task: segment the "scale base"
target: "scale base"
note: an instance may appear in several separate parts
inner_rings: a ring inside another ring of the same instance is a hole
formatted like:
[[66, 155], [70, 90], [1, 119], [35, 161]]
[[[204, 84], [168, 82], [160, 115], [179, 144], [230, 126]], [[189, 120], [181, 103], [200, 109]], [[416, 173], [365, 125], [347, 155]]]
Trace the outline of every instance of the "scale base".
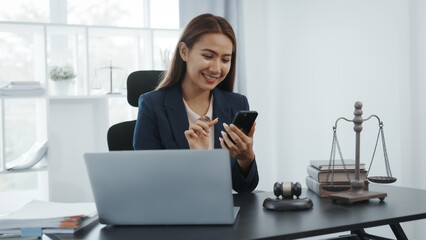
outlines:
[[360, 193], [346, 192], [347, 193], [330, 194], [329, 196], [333, 203], [337, 203], [338, 202], [350, 204], [356, 202], [361, 201], [365, 201], [370, 199], [379, 198], [382, 202], [386, 196], [387, 198], [387, 193], [374, 192], [368, 191], [361, 191]]

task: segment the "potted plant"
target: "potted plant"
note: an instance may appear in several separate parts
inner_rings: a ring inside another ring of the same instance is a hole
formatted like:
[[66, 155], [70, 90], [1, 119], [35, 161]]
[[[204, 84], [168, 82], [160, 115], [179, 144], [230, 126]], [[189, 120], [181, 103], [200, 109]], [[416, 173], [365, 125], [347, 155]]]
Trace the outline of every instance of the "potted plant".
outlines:
[[54, 85], [54, 91], [56, 95], [68, 95], [70, 92], [71, 88], [73, 84], [73, 80], [76, 76], [73, 67], [70, 65], [67, 65], [63, 66], [51, 66], [49, 70], [49, 75], [50, 79], [54, 82], [53, 87]]

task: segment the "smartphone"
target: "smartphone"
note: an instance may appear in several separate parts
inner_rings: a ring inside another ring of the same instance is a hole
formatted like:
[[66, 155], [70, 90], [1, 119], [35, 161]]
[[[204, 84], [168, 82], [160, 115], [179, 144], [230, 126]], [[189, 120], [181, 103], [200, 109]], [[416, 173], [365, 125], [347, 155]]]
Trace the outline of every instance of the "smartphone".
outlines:
[[[238, 112], [234, 119], [232, 123], [233, 124], [243, 131], [247, 136], [249, 133], [256, 119], [258, 114], [257, 111], [241, 111], [239, 112]], [[228, 135], [229, 139], [235, 144], [235, 143], [229, 134]]]
[[257, 111], [242, 111], [238, 112], [234, 119], [232, 123], [232, 124], [236, 125], [239, 129], [241, 129], [247, 136], [250, 131], [256, 119], [258, 114]]

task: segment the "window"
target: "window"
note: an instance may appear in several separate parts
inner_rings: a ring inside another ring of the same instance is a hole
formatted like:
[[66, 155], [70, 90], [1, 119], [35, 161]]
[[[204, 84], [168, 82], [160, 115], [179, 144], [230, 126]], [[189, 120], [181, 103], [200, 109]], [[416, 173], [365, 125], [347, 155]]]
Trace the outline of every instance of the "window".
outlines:
[[40, 125], [45, 125], [45, 99], [21, 98], [13, 99], [4, 99], [5, 115], [5, 154], [6, 162], [16, 159], [26, 152], [36, 141], [46, 140], [45, 130], [42, 134], [38, 129], [45, 129], [46, 128]]
[[153, 28], [175, 29], [179, 28], [179, 1], [173, 0], [157, 0], [153, 1], [150, 1], [150, 10], [151, 8], [150, 14], [151, 18], [150, 20], [152, 29]]
[[103, 0], [73, 0], [68, 2], [67, 6], [68, 12], [68, 24], [107, 26], [134, 27], [145, 27], [144, 16], [144, 1], [138, 0], [111, 0], [107, 1]]
[[[76, 77], [73, 81], [73, 88], [69, 93], [73, 95], [80, 95], [87, 92], [87, 77], [85, 73], [87, 71], [86, 32], [84, 28], [55, 26], [47, 26], [47, 64], [48, 68], [55, 66], [61, 66], [68, 65], [73, 66]], [[50, 88], [49, 95], [58, 95], [51, 86]], [[51, 85], [52, 81], [47, 82]]]
[[39, 0], [35, 1], [21, 0], [14, 0], [12, 1], [2, 1], [0, 4], [0, 21], [8, 21], [29, 22], [49, 22], [49, 0]]
[[154, 34], [153, 38], [154, 44], [154, 50], [153, 48], [154, 54], [154, 69], [158, 70], [162, 70], [166, 68], [171, 57], [174, 53], [175, 48], [178, 40], [178, 36], [175, 33], [167, 31], [155, 31]]
[[139, 31], [111, 29], [90, 29], [89, 34], [89, 52], [90, 60], [89, 64], [90, 68], [90, 88], [91, 94], [120, 93], [124, 94], [126, 89], [126, 80], [129, 73], [136, 70], [140, 69], [139, 60], [138, 43], [139, 35]]
[[[55, 94], [52, 90], [53, 83], [48, 76], [49, 67], [54, 66], [71, 65], [75, 72], [74, 87], [71, 94], [78, 98], [90, 95], [103, 95], [110, 92], [125, 93], [127, 75], [135, 70], [152, 69], [164, 70], [177, 42], [179, 32], [179, 0], [61, 0], [57, 1], [43, 0], [36, 1], [14, 0], [0, 3], [0, 87], [14, 81], [39, 81], [48, 89], [48, 96], [40, 98], [10, 98], [1, 99], [2, 124], [5, 130], [1, 132], [1, 139], [2, 148], [0, 152], [4, 158], [0, 168], [8, 162], [21, 156], [38, 141], [47, 139], [47, 115], [49, 104], [48, 98]], [[22, 196], [37, 196], [46, 192], [47, 184], [46, 172], [34, 172], [28, 171], [19, 173], [0, 172], [0, 193], [11, 191], [26, 192]], [[125, 97], [110, 98], [109, 124], [136, 118], [137, 109], [129, 106]], [[62, 23], [50, 23], [51, 14], [67, 11]]]
[[22, 26], [10, 24], [3, 24], [0, 29], [0, 47], [2, 54], [0, 54], [0, 85], [3, 86], [12, 81], [39, 81], [44, 83], [44, 52], [43, 27], [39, 26]]

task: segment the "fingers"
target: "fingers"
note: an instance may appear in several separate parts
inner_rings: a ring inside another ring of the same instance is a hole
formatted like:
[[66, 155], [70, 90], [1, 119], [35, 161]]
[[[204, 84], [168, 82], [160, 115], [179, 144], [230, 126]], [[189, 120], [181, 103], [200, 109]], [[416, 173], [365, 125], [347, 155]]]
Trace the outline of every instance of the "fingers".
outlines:
[[238, 149], [238, 148], [232, 141], [229, 137], [227, 133], [223, 131], [221, 131], [222, 138], [220, 138], [220, 142], [221, 141], [224, 143], [225, 147], [231, 151], [237, 151]]
[[218, 118], [214, 119], [213, 121], [207, 122], [206, 122], [209, 127], [211, 127], [218, 123]]
[[239, 139], [235, 133], [235, 139], [234, 137], [235, 144], [233, 143], [226, 132], [222, 131], [221, 130], [222, 137], [220, 138], [219, 139], [222, 149], [225, 149], [229, 151], [230, 155], [238, 160], [242, 160], [243, 162], [248, 161], [251, 163], [254, 159], [254, 153], [252, 148], [253, 144], [253, 139], [246, 136], [248, 140], [247, 142], [243, 142], [240, 138]]
[[197, 135], [208, 135], [206, 134], [210, 133], [210, 127], [208, 123], [200, 120], [197, 120], [194, 124], [190, 124], [189, 129], [189, 130], [193, 130]]
[[220, 144], [223, 150], [224, 149], [229, 150], [229, 149], [225, 143], [223, 138], [221, 137], [219, 137]]
[[253, 138], [255, 130], [256, 122], [254, 122], [254, 123], [249, 133], [248, 132], [248, 137], [249, 137]]
[[208, 135], [206, 134], [210, 132], [210, 131], [208, 127], [209, 126], [200, 125], [196, 123], [197, 124], [191, 124], [189, 128], [189, 130], [195, 131], [194, 132], [198, 135]]
[[215, 119], [215, 120], [208, 122], [197, 120], [194, 124], [190, 124], [189, 129], [184, 132], [185, 136], [193, 138], [193, 137], [206, 136], [210, 133], [210, 127], [213, 126], [218, 123], [218, 118]]
[[228, 127], [233, 131], [242, 139], [244, 139], [248, 137], [252, 138], [254, 134], [256, 122], [255, 122], [250, 130], [250, 131], [247, 135], [240, 129], [239, 129], [236, 125], [232, 124]]
[[238, 159], [252, 159], [253, 155], [254, 155], [252, 147], [253, 145], [253, 137], [255, 129], [254, 124], [249, 133], [249, 136], [245, 135], [245, 133], [236, 126], [234, 124], [228, 125], [224, 123], [223, 125], [226, 131], [226, 132], [222, 131], [222, 139], [219, 139], [221, 144], [222, 148], [228, 149], [231, 155], [232, 156]]
[[242, 140], [236, 133], [232, 131], [228, 125], [226, 125], [225, 129], [226, 129], [228, 133], [221, 131], [222, 136], [222, 140], [224, 144], [228, 150], [229, 150], [231, 155], [235, 157], [236, 156], [241, 154], [245, 152], [249, 149], [251, 149], [252, 143], [252, 139], [245, 136], [245, 141]]
[[192, 130], [186, 130], [184, 133], [187, 139], [198, 138], [198, 135]]
[[[252, 138], [252, 136], [250, 137], [245, 134], [242, 130], [238, 129], [238, 127], [233, 124], [232, 123], [229, 127], [228, 125], [224, 123], [223, 125], [225, 129], [228, 133], [237, 146], [241, 146], [245, 143], [250, 143]], [[253, 127], [251, 131], [255, 131], [253, 129]]]
[[197, 120], [195, 123], [189, 125], [189, 129], [184, 132], [184, 134], [188, 142], [190, 149], [207, 149], [209, 148], [211, 132], [210, 130], [211, 126], [213, 126], [218, 123], [218, 118], [217, 118], [212, 121], [208, 118], [207, 117], [208, 121], [207, 122], [205, 118]]
[[224, 124], [224, 129], [225, 127], [226, 132], [222, 131], [221, 133], [223, 137], [225, 142], [228, 146], [229, 149], [232, 149], [232, 146], [242, 146], [243, 142], [242, 141], [237, 134], [233, 131], [232, 131], [228, 125]]

